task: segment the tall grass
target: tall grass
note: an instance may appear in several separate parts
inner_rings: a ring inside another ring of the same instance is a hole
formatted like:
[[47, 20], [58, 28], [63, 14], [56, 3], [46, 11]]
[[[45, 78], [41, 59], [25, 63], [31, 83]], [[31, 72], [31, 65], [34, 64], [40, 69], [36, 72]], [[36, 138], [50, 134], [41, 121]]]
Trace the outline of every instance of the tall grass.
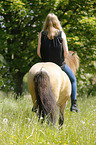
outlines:
[[31, 99], [29, 95], [27, 95], [17, 100], [14, 99], [13, 95], [9, 95], [9, 97], [7, 97], [3, 94], [1, 94], [0, 97], [0, 145], [95, 145], [96, 143], [96, 97], [88, 98], [78, 98], [78, 107], [80, 108], [81, 112], [82, 113], [74, 113], [70, 112], [70, 99], [68, 102], [65, 112], [65, 122], [62, 129], [61, 130], [58, 124], [57, 124], [53, 126], [52, 124], [48, 125], [45, 121], [42, 125], [39, 121], [38, 123], [38, 118], [36, 114], [32, 112], [31, 111], [32, 107], [32, 103]]

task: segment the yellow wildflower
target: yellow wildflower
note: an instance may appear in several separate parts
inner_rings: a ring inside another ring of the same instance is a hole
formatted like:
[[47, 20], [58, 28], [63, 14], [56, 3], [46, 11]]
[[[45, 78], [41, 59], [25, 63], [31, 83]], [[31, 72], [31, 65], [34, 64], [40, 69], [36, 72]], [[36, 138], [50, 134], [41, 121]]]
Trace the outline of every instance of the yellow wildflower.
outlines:
[[10, 136], [13, 138], [15, 136]]

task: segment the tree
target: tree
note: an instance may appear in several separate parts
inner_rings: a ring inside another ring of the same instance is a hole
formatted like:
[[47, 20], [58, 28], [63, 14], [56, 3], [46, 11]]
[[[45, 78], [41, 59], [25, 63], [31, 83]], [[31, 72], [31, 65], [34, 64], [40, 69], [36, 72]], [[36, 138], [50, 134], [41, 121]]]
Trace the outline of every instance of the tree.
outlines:
[[1, 64], [1, 69], [3, 81], [2, 84], [4, 86], [10, 86], [9, 89], [10, 91], [10, 88], [15, 90], [14, 91], [18, 94], [16, 95], [22, 94], [22, 85], [23, 77], [28, 71], [33, 64], [39, 61], [39, 59], [36, 54], [38, 34], [41, 31], [43, 23], [47, 14], [50, 12], [52, 12], [56, 14], [61, 22], [67, 36], [69, 49], [77, 52], [80, 58], [81, 65], [80, 66], [80, 70], [78, 74], [79, 75], [78, 80], [82, 79], [84, 83], [86, 79], [85, 75], [89, 72], [90, 74], [95, 73], [96, 69], [94, 63], [96, 57], [95, 56], [96, 51], [95, 50], [96, 25], [95, 11], [95, 7], [96, 3], [95, 0], [79, 0], [78, 2], [75, 0], [56, 0], [58, 1], [52, 0], [47, 0], [49, 1], [41, 0], [35, 0], [37, 1], [31, 0], [8, 0], [6, 1], [1, 1], [0, 4], [0, 40], [1, 38], [0, 45], [0, 54], [3, 56], [4, 60]]
[[[42, 3], [38, 0], [34, 1], [30, 0], [27, 1], [23, 0], [8, 0], [6, 1], [1, 1], [0, 4], [0, 10], [1, 8], [0, 14], [1, 18], [0, 36], [1, 40], [0, 45], [0, 52], [4, 58], [5, 62], [5, 63], [1, 69], [3, 74], [2, 77], [4, 78], [5, 82], [4, 81], [4, 86], [8, 86], [8, 83], [11, 84], [11, 88], [13, 88], [17, 95], [22, 94], [22, 86], [23, 76], [27, 73], [30, 68], [38, 59], [36, 53], [37, 41], [38, 37], [38, 32], [40, 32], [43, 22], [43, 20], [48, 12], [50, 10], [51, 10], [54, 5], [55, 1], [53, 1], [49, 0], [48, 2], [44, 3]], [[42, 16], [43, 13], [43, 18]], [[10, 86], [9, 89], [10, 91]], [[4, 70], [5, 68], [5, 72]]]
[[[96, 36], [96, 17], [95, 10], [96, 4], [95, 0], [81, 0], [77, 2], [78, 1], [74, 0], [66, 1], [64, 5], [64, 1], [60, 0], [62, 1], [59, 1], [57, 9], [58, 15], [62, 23], [62, 25], [65, 29], [66, 34], [68, 39], [68, 43], [69, 49], [70, 49], [77, 52], [79, 56], [80, 60], [80, 69], [77, 76], [78, 76], [78, 85], [79, 91], [78, 89], [79, 94], [83, 95], [88, 93], [90, 89], [90, 84], [92, 84], [91, 90], [95, 88], [94, 79], [93, 79], [89, 79], [94, 77], [96, 82], [96, 40], [95, 42]], [[91, 80], [91, 82], [89, 81]]]

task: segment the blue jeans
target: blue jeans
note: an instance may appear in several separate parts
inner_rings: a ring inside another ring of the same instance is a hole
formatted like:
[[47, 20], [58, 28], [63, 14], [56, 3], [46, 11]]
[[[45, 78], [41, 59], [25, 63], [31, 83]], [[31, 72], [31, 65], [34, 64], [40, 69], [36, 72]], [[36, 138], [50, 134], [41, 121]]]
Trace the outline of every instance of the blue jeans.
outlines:
[[76, 100], [77, 98], [76, 99], [77, 91], [77, 85], [76, 78], [72, 71], [66, 63], [64, 67], [62, 66], [61, 65], [61, 69], [67, 74], [70, 79], [72, 86], [71, 99], [72, 100]]

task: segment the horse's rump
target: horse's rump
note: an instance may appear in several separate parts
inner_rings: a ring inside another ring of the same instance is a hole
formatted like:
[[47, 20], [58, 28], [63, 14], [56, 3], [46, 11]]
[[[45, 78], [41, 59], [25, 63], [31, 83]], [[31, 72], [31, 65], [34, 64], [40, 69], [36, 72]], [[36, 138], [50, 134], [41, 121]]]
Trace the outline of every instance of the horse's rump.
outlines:
[[71, 94], [71, 84], [69, 79], [65, 72], [63, 72], [59, 66], [51, 62], [48, 62], [44, 63], [38, 63], [32, 66], [32, 67], [29, 72], [28, 77], [28, 88], [31, 95], [32, 96], [32, 100], [34, 105], [34, 109], [38, 108], [39, 105], [39, 113], [45, 115], [49, 113], [51, 113], [51, 118], [52, 122], [56, 122], [53, 120], [57, 119], [54, 117], [56, 114], [57, 106], [57, 104], [59, 108], [60, 107], [62, 115], [64, 110], [66, 102], [70, 96]]

